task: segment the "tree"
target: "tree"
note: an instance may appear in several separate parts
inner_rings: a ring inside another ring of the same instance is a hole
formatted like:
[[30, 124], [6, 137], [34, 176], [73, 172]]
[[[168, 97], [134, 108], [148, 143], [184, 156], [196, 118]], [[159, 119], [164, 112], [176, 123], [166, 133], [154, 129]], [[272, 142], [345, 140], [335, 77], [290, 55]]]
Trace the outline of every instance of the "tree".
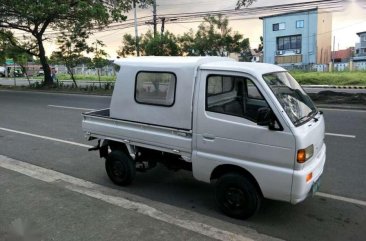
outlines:
[[256, 1], [257, 0], [238, 0], [236, 6], [236, 10], [237, 10], [243, 7], [247, 7], [252, 4], [252, 3]]
[[233, 32], [229, 25], [228, 19], [219, 14], [218, 16], [209, 16], [204, 18], [204, 22], [199, 25], [198, 30], [194, 35], [190, 32], [184, 35], [180, 39], [181, 44], [183, 44], [183, 48], [188, 55], [198, 55], [203, 56], [207, 55], [214, 56], [226, 56], [230, 53], [234, 52], [239, 53], [245, 51], [249, 48], [249, 39], [243, 39], [243, 35], [236, 32]]
[[[140, 54], [144, 56], [176, 56], [181, 55], [181, 50], [179, 44], [178, 46], [178, 41], [177, 37], [173, 34], [167, 31], [163, 33], [156, 33], [155, 37], [151, 31], [148, 31], [146, 34], [139, 37], [140, 41]], [[119, 51], [117, 51], [117, 55], [125, 57], [130, 55], [132, 56], [136, 56], [136, 52], [135, 37], [129, 34], [125, 34], [123, 37], [123, 41]]]
[[163, 33], [156, 33], [155, 38], [153, 34], [149, 31], [144, 37], [145, 37], [141, 42], [141, 43], [144, 47], [144, 49], [145, 55], [150, 56], [176, 56], [181, 55], [180, 47], [177, 43], [177, 37], [173, 34], [167, 31]]
[[73, 25], [69, 27], [68, 32], [63, 32], [61, 36], [58, 38], [57, 42], [59, 45], [59, 51], [54, 52], [51, 57], [51, 59], [54, 59], [59, 62], [65, 64], [67, 71], [76, 87], [77, 87], [77, 83], [74, 76], [74, 69], [77, 65], [81, 63], [83, 56], [83, 52], [90, 52], [94, 49], [90, 48], [85, 40], [89, 38], [89, 34], [83, 26], [77, 25]]
[[[89, 65], [90, 68], [94, 68], [97, 70], [99, 85], [101, 88], [101, 83], [100, 74], [102, 68], [110, 64], [110, 61], [106, 59], [107, 55], [107, 53], [100, 47], [104, 47], [105, 45], [102, 41], [98, 40], [97, 40], [92, 44], [95, 44], [95, 49], [91, 49], [94, 53], [94, 57]], [[97, 47], [100, 46], [99, 48]]]
[[195, 46], [195, 35], [192, 29], [190, 29], [189, 32], [184, 33], [183, 35], [178, 37], [178, 41], [181, 48], [181, 50], [184, 54], [189, 56], [193, 56], [197, 55], [195, 52], [196, 47]]
[[29, 54], [39, 58], [45, 73], [44, 84], [52, 84], [52, 80], [49, 65], [46, 56], [46, 51], [44, 45], [44, 41], [48, 39], [50, 35], [46, 31], [51, 28], [54, 34], [65, 32], [65, 25], [81, 24], [85, 28], [90, 31], [102, 28], [115, 21], [124, 21], [127, 17], [123, 14], [131, 9], [133, 1], [139, 4], [147, 2], [142, 0], [37, 0], [0, 0], [0, 29], [12, 29], [24, 33], [22, 41], [13, 42], [10, 35], [6, 35], [12, 43], [25, 51]]
[[[22, 49], [12, 44], [17, 41], [11, 32], [3, 30], [0, 30], [0, 61], [4, 63], [5, 59], [10, 58], [21, 67], [22, 72], [25, 74], [29, 84], [30, 86], [30, 82], [26, 66], [31, 57], [29, 54]], [[11, 38], [11, 41], [9, 41], [9, 38]]]
[[[132, 55], [130, 56], [135, 56], [137, 55], [136, 48], [136, 38], [134, 37], [130, 34], [126, 34], [123, 36], [122, 45], [119, 51], [117, 51], [118, 56], [126, 57], [127, 56]], [[140, 43], [140, 51], [142, 50], [141, 47], [142, 47]], [[142, 35], [141, 35], [140, 39], [144, 36]]]
[[263, 36], [260, 36], [260, 44], [259, 44], [257, 49], [254, 49], [256, 53], [262, 52], [264, 46], [263, 41]]

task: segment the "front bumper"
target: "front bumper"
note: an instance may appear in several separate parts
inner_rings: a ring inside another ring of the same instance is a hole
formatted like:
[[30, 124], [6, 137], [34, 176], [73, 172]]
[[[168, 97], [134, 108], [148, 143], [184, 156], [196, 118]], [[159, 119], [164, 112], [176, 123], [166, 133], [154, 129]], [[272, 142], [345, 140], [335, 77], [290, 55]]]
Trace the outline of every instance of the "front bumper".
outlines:
[[[301, 170], [295, 170], [293, 177], [293, 182], [291, 194], [291, 203], [294, 204], [298, 203], [304, 200], [308, 196], [315, 193], [319, 189], [320, 181], [320, 176], [322, 175], [326, 158], [326, 146], [327, 145], [323, 144], [322, 148], [316, 157], [312, 162], [312, 163]], [[312, 172], [312, 179], [306, 183], [306, 176]]]

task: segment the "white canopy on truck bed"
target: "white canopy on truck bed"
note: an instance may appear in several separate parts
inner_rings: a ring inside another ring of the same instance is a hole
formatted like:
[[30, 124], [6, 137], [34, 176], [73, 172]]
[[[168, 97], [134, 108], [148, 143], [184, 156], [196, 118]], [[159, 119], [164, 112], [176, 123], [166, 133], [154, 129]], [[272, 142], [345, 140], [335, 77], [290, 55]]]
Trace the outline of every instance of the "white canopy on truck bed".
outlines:
[[[128, 58], [115, 61], [120, 67], [111, 103], [110, 114], [112, 118], [171, 127], [188, 130], [192, 130], [192, 103], [195, 81], [198, 68], [204, 63], [235, 61], [231, 59], [220, 57], [137, 57], [135, 58]], [[139, 72], [154, 73], [171, 73], [175, 75], [176, 79], [176, 83], [174, 93], [174, 100], [172, 106], [150, 105], [136, 102], [136, 79]]]

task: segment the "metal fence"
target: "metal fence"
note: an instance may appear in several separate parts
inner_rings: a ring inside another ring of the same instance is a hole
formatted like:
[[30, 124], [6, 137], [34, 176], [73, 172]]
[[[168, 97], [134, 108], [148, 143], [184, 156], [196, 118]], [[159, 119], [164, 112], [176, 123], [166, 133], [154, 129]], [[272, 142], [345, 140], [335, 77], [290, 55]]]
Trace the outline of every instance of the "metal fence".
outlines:
[[[89, 68], [85, 65], [81, 65], [74, 68], [73, 69], [73, 73], [76, 75], [97, 75], [97, 69], [93, 69]], [[114, 67], [114, 65], [109, 65], [100, 69], [100, 75], [107, 76], [114, 76], [116, 75], [116, 71]], [[60, 74], [68, 74], [66, 66], [62, 65], [55, 65], [55, 68], [57, 68], [57, 73]]]
[[318, 64], [298, 65], [299, 64], [293, 65], [283, 65], [282, 67], [290, 71], [297, 71], [295, 70], [304, 71], [324, 72], [333, 71], [337, 72], [348, 71], [366, 71], [366, 61], [361, 61], [363, 62], [350, 62], [342, 63]]

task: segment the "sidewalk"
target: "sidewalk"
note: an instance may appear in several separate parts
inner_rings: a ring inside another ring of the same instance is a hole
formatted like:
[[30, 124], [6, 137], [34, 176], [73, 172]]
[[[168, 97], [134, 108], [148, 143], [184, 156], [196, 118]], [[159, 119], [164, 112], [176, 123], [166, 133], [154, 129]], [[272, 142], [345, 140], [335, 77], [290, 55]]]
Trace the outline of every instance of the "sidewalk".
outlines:
[[29, 177], [0, 167], [0, 191], [1, 195], [0, 202], [0, 240], [55, 240], [59, 241], [86, 240], [90, 241], [111, 240], [121, 241], [122, 240], [155, 240], [160, 241], [165, 240], [169, 241], [174, 240], [214, 240], [210, 238], [199, 234], [137, 213], [69, 190], [64, 188], [61, 183], [55, 184], [46, 183]]
[[97, 241], [104, 240], [149, 240], [154, 241], [189, 240], [254, 241], [252, 240], [278, 241], [278, 238], [259, 233], [254, 229], [202, 215], [131, 194], [120, 189], [116, 189], [71, 176], [66, 174], [0, 155], [0, 240], [22, 240], [26, 241], [41, 240], [55, 240], [59, 241], [82, 240], [93, 240]]

